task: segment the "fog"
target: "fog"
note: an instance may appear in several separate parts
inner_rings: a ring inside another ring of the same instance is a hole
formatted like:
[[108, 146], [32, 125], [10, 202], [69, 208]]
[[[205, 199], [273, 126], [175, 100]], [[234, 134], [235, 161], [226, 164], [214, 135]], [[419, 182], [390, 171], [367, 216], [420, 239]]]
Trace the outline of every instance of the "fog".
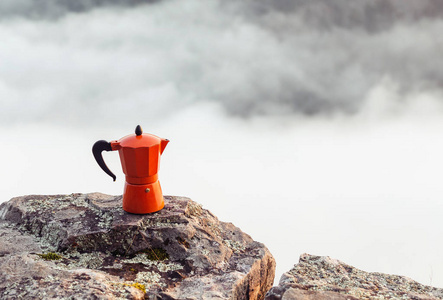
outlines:
[[25, 194], [48, 194], [97, 191], [110, 194], [121, 194], [123, 179], [117, 153], [106, 153], [105, 159], [117, 178], [115, 183], [96, 165], [91, 153], [92, 144], [99, 139], [114, 140], [132, 132], [138, 123], [148, 132], [171, 140], [162, 157], [160, 179], [165, 194], [188, 196], [216, 214], [221, 220], [232, 222], [256, 239], [266, 244], [277, 260], [277, 279], [296, 262], [302, 252], [334, 257], [365, 270], [405, 275], [426, 284], [443, 287], [442, 197], [443, 149], [442, 89], [443, 5], [437, 1], [301, 1], [100, 1], [58, 1], [5, 0], [0, 3], [0, 130], [2, 136], [0, 202]]

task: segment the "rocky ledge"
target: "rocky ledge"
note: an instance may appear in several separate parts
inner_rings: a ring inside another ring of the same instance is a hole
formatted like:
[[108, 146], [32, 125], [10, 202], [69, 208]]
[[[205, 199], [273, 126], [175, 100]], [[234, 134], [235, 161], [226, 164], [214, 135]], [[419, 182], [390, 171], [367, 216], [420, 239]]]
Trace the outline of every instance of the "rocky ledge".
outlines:
[[266, 300], [288, 299], [307, 300], [345, 300], [368, 299], [411, 299], [420, 300], [443, 299], [443, 289], [440, 289], [423, 285], [406, 277], [379, 273], [371, 273], [360, 270], [335, 259], [324, 256], [317, 256], [306, 254], [302, 254], [298, 264], [288, 272], [283, 274], [281, 278], [278, 286], [272, 288], [266, 295]]
[[0, 299], [208, 299], [262, 299], [273, 284], [275, 265], [274, 259], [266, 247], [252, 238], [230, 223], [221, 222], [212, 214], [188, 198], [165, 196], [165, 209], [157, 213], [146, 215], [135, 215], [124, 212], [121, 207], [121, 196], [111, 196], [97, 193], [87, 194], [57, 195], [49, 196], [37, 195], [14, 198], [0, 205]]

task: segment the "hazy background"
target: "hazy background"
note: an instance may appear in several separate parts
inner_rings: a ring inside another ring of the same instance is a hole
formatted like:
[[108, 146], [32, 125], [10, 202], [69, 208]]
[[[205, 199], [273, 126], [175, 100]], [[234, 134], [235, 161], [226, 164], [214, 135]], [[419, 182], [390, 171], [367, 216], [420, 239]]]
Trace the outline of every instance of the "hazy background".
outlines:
[[232, 222], [256, 239], [266, 244], [277, 260], [277, 279], [297, 262], [301, 252], [331, 256], [365, 270], [405, 275], [426, 284], [443, 287], [443, 188], [441, 181], [443, 174], [443, 2], [438, 0], [367, 0], [363, 1], [327, 0], [243, 0], [130, 1], [104, 0], [0, 0], [0, 135], [2, 142], [0, 161], [0, 202], [25, 194], [48, 194], [97, 191], [110, 194], [121, 194], [124, 180], [117, 153], [104, 153], [105, 160], [117, 176], [115, 184], [96, 164], [91, 153], [92, 144], [99, 139], [114, 140], [131, 133], [139, 123], [146, 131], [171, 140], [163, 155], [160, 176], [164, 194], [188, 196], [216, 214], [221, 220]]

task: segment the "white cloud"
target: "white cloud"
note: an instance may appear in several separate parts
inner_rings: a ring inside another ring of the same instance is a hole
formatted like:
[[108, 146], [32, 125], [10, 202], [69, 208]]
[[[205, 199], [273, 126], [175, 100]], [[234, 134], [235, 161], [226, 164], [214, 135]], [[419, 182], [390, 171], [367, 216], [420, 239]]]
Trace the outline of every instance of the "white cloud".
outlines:
[[[365, 26], [364, 13], [370, 5], [365, 3], [355, 7], [356, 19], [340, 22], [328, 15], [329, 28], [305, 20], [307, 12], [312, 18], [323, 19], [325, 11], [340, 16], [346, 12], [339, 6], [329, 6], [329, 2], [315, 1], [310, 5], [299, 3], [295, 5], [288, 3], [278, 6], [265, 1], [261, 1], [261, 10], [252, 2], [189, 1], [167, 1], [134, 7], [100, 7], [80, 13], [69, 13], [69, 6], [62, 17], [54, 19], [5, 18], [1, 21], [0, 39], [7, 42], [0, 45], [2, 99], [18, 99], [24, 112], [17, 111], [14, 105], [2, 105], [3, 120], [8, 122], [45, 120], [59, 123], [61, 113], [64, 121], [72, 122], [110, 119], [116, 117], [106, 111], [124, 111], [128, 120], [146, 117], [153, 118], [166, 112], [175, 113], [188, 105], [201, 101], [215, 101], [233, 115], [250, 116], [257, 114], [307, 114], [354, 113], [368, 107], [365, 101], [383, 78], [388, 77], [398, 86], [399, 98], [428, 89], [440, 91], [443, 80], [439, 46], [442, 40], [443, 21], [423, 13], [433, 3], [427, 2], [410, 10], [420, 15], [416, 22], [412, 22], [412, 13], [373, 32]], [[394, 0], [394, 9], [400, 9]]]

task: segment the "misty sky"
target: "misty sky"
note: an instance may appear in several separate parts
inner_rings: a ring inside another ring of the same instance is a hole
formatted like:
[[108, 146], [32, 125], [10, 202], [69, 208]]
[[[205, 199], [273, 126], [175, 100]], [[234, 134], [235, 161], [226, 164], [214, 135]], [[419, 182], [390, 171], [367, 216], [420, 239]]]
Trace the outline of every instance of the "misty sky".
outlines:
[[0, 5], [0, 37], [3, 42], [0, 48], [0, 91], [5, 108], [0, 112], [2, 123], [43, 121], [75, 124], [86, 118], [91, 122], [101, 123], [122, 113], [136, 118], [143, 114], [154, 118], [165, 111], [172, 114], [195, 103], [213, 102], [225, 109], [227, 113], [238, 116], [304, 114], [313, 115], [354, 114], [366, 108], [373, 89], [384, 88], [396, 95], [389, 105], [402, 107], [418, 94], [424, 93], [442, 96], [443, 61], [440, 57], [443, 49], [442, 20], [443, 5], [441, 1], [384, 1], [277, 1], [157, 1], [146, 5], [144, 1], [61, 1], [3, 0]]
[[105, 160], [118, 178], [115, 184], [97, 166], [89, 150], [97, 139], [117, 139], [132, 132], [138, 123], [148, 132], [172, 140], [163, 154], [160, 177], [165, 194], [189, 196], [211, 210], [222, 220], [232, 222], [268, 246], [277, 261], [277, 278], [294, 264], [302, 252], [331, 256], [366, 270], [406, 275], [421, 282], [443, 287], [442, 233], [443, 119], [443, 1], [437, 0], [243, 0], [166, 0], [160, 1], [124, 0], [0, 0], [0, 134], [3, 139], [0, 161], [0, 203], [18, 195], [87, 192], [121, 194], [123, 179], [117, 153], [105, 153]]

